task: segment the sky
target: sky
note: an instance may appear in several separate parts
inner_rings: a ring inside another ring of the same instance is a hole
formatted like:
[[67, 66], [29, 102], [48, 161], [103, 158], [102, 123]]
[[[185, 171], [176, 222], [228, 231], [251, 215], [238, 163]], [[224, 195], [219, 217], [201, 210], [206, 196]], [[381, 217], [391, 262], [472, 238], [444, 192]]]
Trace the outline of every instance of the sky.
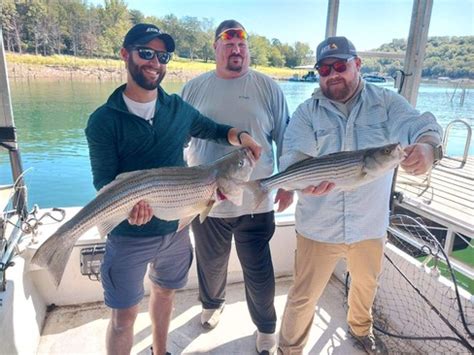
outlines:
[[[293, 45], [297, 41], [308, 43], [314, 52], [318, 42], [324, 39], [328, 0], [243, 0], [234, 1], [226, 0], [125, 0], [129, 9], [139, 10], [145, 15], [162, 17], [168, 14], [173, 14], [180, 18], [185, 16], [212, 19], [215, 27], [223, 20], [232, 18], [240, 22], [250, 34], [263, 35], [269, 39], [278, 38], [281, 42]], [[373, 49], [396, 38], [408, 38], [413, 0], [340, 0], [337, 34], [346, 36], [352, 41], [358, 50], [368, 50]], [[474, 0], [434, 0], [429, 32], [429, 36], [453, 36], [474, 35]], [[89, 0], [93, 4], [103, 4], [103, 0]]]

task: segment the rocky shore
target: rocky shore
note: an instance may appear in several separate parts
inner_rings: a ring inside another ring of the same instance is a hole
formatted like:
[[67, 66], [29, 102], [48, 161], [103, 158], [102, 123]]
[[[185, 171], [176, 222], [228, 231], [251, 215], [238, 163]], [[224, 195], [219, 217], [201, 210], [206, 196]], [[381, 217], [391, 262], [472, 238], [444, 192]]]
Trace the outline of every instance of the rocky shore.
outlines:
[[[96, 67], [49, 65], [39, 65], [19, 63], [8, 64], [8, 74], [10, 80], [33, 80], [37, 79], [52, 80], [68, 80], [101, 81], [115, 81], [122, 82], [126, 81], [126, 71], [123, 65], [107, 67]], [[203, 72], [177, 69], [178, 70], [167, 69], [167, 80], [174, 81], [187, 81], [201, 74]]]

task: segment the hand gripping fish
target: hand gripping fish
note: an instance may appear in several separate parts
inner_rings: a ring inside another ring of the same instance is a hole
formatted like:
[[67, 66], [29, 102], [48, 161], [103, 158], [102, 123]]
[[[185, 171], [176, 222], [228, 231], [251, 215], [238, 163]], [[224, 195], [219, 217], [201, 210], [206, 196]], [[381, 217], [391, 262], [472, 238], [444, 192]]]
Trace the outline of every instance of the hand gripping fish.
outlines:
[[64, 270], [73, 248], [80, 236], [96, 225], [103, 236], [105, 235], [128, 217], [134, 205], [143, 200], [147, 202], [153, 210], [154, 216], [167, 221], [179, 220], [178, 230], [182, 229], [187, 225], [199, 214], [202, 222], [216, 203], [226, 199], [238, 205], [242, 204], [242, 197], [244, 185], [249, 179], [255, 163], [253, 156], [247, 148], [242, 148], [228, 154], [211, 164], [193, 167], [172, 167], [143, 170], [119, 174], [114, 181], [102, 188], [94, 199], [81, 209], [78, 213], [65, 223], [39, 247], [32, 259], [32, 263], [48, 269], [58, 287], [60, 283]]
[[290, 166], [284, 171], [264, 179], [247, 183], [247, 189], [253, 193], [255, 206], [258, 206], [268, 193], [273, 189], [280, 188], [290, 191], [295, 190], [301, 190], [311, 185], [318, 186], [321, 182], [326, 181], [335, 183], [335, 190], [344, 191], [348, 191], [353, 190], [378, 178], [383, 175], [388, 171], [395, 168], [403, 159], [405, 154], [399, 144], [391, 144], [383, 146], [353, 151], [344, 151], [317, 157], [308, 158], [298, 162]]

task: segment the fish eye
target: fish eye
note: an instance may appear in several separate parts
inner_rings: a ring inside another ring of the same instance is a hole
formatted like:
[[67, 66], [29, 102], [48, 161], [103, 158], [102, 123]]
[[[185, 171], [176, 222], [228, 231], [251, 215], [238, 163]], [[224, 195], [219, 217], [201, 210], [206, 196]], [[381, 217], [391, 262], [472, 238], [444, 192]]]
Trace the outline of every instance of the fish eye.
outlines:
[[243, 160], [239, 160], [238, 165], [239, 167], [243, 167], [244, 165], [244, 161]]

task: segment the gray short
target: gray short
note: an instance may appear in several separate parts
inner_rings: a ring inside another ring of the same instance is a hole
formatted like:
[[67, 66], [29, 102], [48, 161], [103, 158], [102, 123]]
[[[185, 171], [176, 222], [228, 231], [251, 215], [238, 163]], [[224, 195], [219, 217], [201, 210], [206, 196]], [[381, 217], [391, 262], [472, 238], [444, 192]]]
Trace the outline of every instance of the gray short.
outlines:
[[118, 309], [129, 308], [139, 303], [144, 295], [143, 281], [148, 264], [150, 263], [149, 277], [152, 282], [164, 288], [171, 289], [178, 289], [184, 287], [188, 278], [188, 273], [193, 257], [193, 251], [189, 235], [189, 227], [177, 233], [173, 233], [162, 236], [136, 238], [138, 237], [108, 236], [106, 244], [106, 249], [101, 269], [101, 275], [105, 304], [111, 308]]

